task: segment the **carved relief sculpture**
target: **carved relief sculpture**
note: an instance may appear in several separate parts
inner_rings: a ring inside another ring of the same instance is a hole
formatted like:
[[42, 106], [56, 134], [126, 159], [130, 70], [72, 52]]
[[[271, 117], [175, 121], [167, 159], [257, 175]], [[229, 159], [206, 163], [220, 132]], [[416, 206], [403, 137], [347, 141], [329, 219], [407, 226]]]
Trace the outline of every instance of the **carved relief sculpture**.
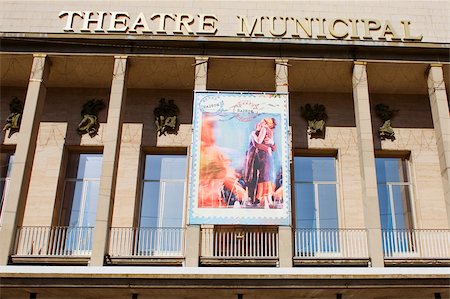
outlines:
[[81, 113], [82, 119], [78, 126], [77, 131], [80, 135], [88, 134], [91, 138], [97, 135], [99, 127], [98, 118], [98, 112], [105, 108], [105, 105], [102, 99], [92, 99], [84, 104]]
[[3, 131], [8, 131], [6, 130], [10, 129], [10, 136], [14, 133], [19, 131], [20, 126], [22, 117], [23, 109], [23, 103], [16, 97], [14, 97], [11, 101], [9, 105], [10, 109], [10, 113], [6, 120], [6, 123], [4, 127], [3, 126]]
[[306, 104], [303, 108], [303, 105], [300, 110], [301, 116], [307, 121], [308, 125], [308, 133], [311, 138], [325, 138], [325, 127], [326, 121], [328, 117], [325, 110], [325, 106], [320, 104], [316, 104], [312, 107], [310, 104]]
[[179, 109], [172, 99], [166, 102], [165, 98], [161, 98], [159, 106], [154, 109], [155, 122], [156, 130], [159, 136], [170, 134], [178, 134], [179, 126], [178, 113], [179, 115]]
[[388, 140], [394, 141], [395, 139], [395, 133], [391, 125], [391, 119], [396, 115], [398, 111], [396, 110], [390, 110], [388, 105], [383, 104], [377, 104], [375, 107], [375, 112], [377, 116], [378, 117], [382, 120], [383, 124], [379, 129], [379, 135], [381, 140], [390, 139]]

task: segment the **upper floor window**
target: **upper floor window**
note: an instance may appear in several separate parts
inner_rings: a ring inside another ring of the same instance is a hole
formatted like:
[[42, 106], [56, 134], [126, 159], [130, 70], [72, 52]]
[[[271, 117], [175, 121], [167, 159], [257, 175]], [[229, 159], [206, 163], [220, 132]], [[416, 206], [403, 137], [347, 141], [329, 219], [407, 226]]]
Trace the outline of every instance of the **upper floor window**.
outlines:
[[407, 160], [400, 158], [376, 158], [376, 168], [378, 192], [381, 225], [382, 229], [413, 229], [413, 224], [411, 195], [411, 184], [408, 175], [408, 165]]
[[146, 155], [145, 160], [145, 164], [140, 214], [140, 227], [182, 227], [183, 223], [184, 205], [187, 162], [187, 155]]
[[339, 227], [337, 201], [337, 188], [336, 159], [333, 157], [294, 157], [295, 194], [296, 228], [319, 229], [330, 229]]
[[12, 167], [14, 159], [14, 154], [12, 153], [0, 153], [0, 197], [1, 195], [0, 202], [0, 218], [1, 220], [1, 216], [5, 202], [6, 197], [9, 187]]
[[96, 212], [99, 193], [99, 188], [102, 165], [102, 154], [70, 154], [68, 162], [64, 186], [63, 201], [60, 218], [60, 225], [67, 225], [71, 227], [93, 227], [95, 223]]

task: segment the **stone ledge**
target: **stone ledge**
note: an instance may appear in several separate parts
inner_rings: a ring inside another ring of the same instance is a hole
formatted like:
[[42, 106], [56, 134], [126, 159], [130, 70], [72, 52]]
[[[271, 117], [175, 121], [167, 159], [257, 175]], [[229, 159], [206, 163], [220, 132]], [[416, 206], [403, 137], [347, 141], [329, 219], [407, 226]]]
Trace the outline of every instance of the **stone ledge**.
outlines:
[[350, 266], [357, 267], [368, 267], [369, 263], [369, 258], [318, 258], [310, 259], [312, 258], [307, 258], [295, 257], [294, 260], [294, 266], [323, 266], [346, 267]]
[[14, 255], [10, 257], [13, 264], [35, 264], [56, 265], [88, 265], [90, 260], [90, 256], [36, 256], [22, 256]]

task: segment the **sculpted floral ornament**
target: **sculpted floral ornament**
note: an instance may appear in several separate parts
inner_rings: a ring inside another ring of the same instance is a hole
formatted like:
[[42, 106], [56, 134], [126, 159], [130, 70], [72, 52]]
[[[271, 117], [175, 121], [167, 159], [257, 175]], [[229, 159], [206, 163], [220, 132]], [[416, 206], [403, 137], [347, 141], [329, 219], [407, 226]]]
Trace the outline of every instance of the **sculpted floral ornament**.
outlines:
[[10, 113], [6, 120], [6, 123], [4, 127], [3, 126], [3, 131], [7, 131], [9, 128], [10, 132], [10, 135], [14, 133], [19, 131], [22, 117], [23, 109], [23, 103], [16, 97], [14, 97], [11, 101], [9, 105], [10, 109]]
[[308, 133], [311, 138], [325, 138], [325, 129], [326, 121], [328, 117], [325, 110], [325, 106], [320, 104], [316, 104], [312, 107], [310, 104], [306, 104], [303, 108], [303, 105], [300, 110], [302, 117], [307, 121], [308, 125]]
[[375, 112], [378, 117], [382, 120], [383, 124], [379, 129], [379, 135], [381, 140], [385, 140], [388, 139], [392, 141], [396, 140], [395, 139], [395, 133], [391, 125], [391, 119], [396, 115], [398, 111], [396, 110], [390, 110], [388, 105], [383, 104], [377, 104], [375, 107]]
[[80, 135], [88, 134], [91, 138], [97, 135], [99, 127], [98, 118], [98, 112], [105, 108], [105, 105], [102, 99], [92, 99], [84, 104], [81, 111], [81, 115], [82, 119], [78, 126], [77, 131]]
[[172, 99], [166, 102], [165, 98], [161, 98], [159, 106], [154, 109], [155, 122], [156, 130], [159, 136], [170, 134], [178, 134], [179, 126], [178, 113], [179, 115], [179, 109]]

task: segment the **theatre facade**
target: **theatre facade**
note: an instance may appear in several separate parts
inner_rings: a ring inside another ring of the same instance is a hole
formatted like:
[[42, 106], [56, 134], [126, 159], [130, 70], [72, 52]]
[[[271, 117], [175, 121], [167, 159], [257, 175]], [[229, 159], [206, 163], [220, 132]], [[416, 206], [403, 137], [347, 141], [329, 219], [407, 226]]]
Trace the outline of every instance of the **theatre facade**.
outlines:
[[88, 1], [2, 1], [0, 13], [0, 126], [0, 298], [13, 298], [446, 298], [450, 297], [450, 120], [449, 113], [450, 49], [448, 1], [291, 1]]

